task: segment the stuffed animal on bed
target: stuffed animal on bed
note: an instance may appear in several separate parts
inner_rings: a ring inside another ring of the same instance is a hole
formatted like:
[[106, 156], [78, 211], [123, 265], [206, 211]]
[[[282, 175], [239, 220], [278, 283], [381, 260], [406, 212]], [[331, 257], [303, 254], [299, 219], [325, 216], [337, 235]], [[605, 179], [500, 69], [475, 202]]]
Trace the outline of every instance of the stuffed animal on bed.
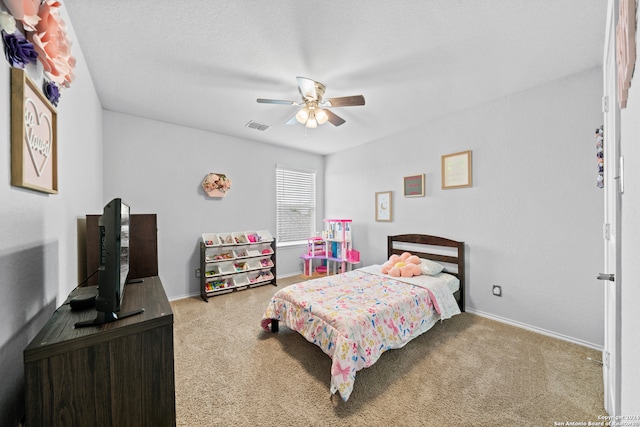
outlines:
[[420, 258], [408, 252], [405, 252], [400, 255], [394, 254], [390, 256], [388, 261], [383, 264], [381, 271], [384, 274], [388, 274], [393, 277], [411, 277], [422, 274], [421, 263]]

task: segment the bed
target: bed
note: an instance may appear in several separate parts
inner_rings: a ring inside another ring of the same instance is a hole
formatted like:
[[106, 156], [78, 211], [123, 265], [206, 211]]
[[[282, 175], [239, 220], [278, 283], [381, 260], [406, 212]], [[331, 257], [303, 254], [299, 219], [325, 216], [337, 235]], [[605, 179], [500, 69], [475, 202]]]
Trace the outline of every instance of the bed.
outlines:
[[332, 360], [330, 394], [339, 393], [343, 401], [347, 401], [354, 387], [356, 372], [374, 364], [385, 351], [402, 347], [437, 323], [464, 311], [465, 260], [464, 243], [440, 237], [420, 234], [401, 234], [387, 237], [387, 256], [408, 252], [421, 258], [429, 266], [437, 265], [444, 269], [440, 272], [426, 270], [424, 274], [410, 278], [394, 277], [382, 274], [380, 265], [372, 265], [335, 275], [317, 278], [285, 287], [274, 294], [262, 318], [261, 326], [265, 331], [278, 332], [280, 322], [320, 347]]

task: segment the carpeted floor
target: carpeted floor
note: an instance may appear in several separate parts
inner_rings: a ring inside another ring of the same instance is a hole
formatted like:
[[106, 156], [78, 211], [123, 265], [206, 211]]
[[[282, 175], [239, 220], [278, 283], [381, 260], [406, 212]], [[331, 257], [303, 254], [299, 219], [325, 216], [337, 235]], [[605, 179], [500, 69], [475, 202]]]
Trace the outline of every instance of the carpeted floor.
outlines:
[[263, 332], [258, 324], [270, 298], [279, 289], [297, 279], [279, 280], [279, 287], [265, 286], [210, 298], [208, 304], [195, 297], [172, 302], [174, 327], [177, 426], [445, 426], [552, 426], [570, 422], [597, 422], [599, 414], [604, 416], [602, 366], [586, 358], [600, 360], [600, 352], [467, 313], [442, 322], [401, 349], [388, 351], [371, 367], [358, 372], [353, 392], [347, 403], [329, 393], [330, 359], [317, 347], [284, 326], [277, 334]]

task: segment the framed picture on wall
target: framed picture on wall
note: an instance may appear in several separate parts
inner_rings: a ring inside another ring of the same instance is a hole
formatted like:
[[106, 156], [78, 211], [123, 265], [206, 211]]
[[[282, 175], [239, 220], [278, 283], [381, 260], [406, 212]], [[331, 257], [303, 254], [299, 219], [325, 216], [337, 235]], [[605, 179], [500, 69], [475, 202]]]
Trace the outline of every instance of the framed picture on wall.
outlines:
[[448, 189], [470, 187], [472, 186], [472, 154], [471, 149], [467, 151], [444, 155], [442, 157], [442, 163], [441, 167], [442, 171], [442, 189]]
[[11, 68], [11, 184], [17, 186], [52, 194], [58, 194], [57, 169], [57, 114], [55, 109], [22, 69]]
[[419, 175], [405, 176], [404, 178], [403, 185], [404, 197], [420, 197], [424, 196], [424, 189], [425, 177], [424, 173]]
[[376, 212], [375, 217], [376, 221], [381, 222], [392, 222], [392, 191], [386, 191], [384, 192], [375, 192], [375, 206]]

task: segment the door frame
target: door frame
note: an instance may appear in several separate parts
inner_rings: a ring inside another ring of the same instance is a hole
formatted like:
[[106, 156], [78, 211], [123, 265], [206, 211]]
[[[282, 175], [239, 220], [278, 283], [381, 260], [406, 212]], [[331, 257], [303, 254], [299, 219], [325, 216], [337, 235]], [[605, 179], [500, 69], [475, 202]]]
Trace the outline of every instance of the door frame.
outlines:
[[621, 377], [621, 282], [622, 284], [620, 255], [621, 243], [620, 166], [620, 112], [617, 87], [618, 82], [616, 54], [616, 27], [618, 15], [619, 0], [608, 0], [603, 63], [603, 79], [604, 161], [604, 221], [603, 228], [604, 250], [604, 273], [614, 275], [612, 280], [603, 280], [604, 292], [604, 342], [602, 355], [604, 391], [604, 407], [610, 416], [620, 415]]

